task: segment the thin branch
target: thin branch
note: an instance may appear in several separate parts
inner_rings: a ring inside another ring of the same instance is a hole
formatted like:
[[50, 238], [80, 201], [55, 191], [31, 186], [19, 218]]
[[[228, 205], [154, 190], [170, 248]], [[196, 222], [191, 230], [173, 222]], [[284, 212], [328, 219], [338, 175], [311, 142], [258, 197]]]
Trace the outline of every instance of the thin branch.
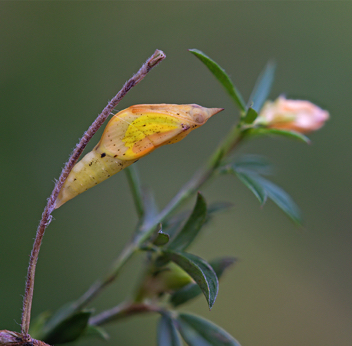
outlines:
[[137, 314], [155, 312], [161, 312], [163, 308], [156, 306], [147, 304], [139, 303], [122, 303], [111, 309], [103, 312], [93, 317], [89, 320], [89, 324], [92, 325], [99, 326], [114, 321], [135, 315]]
[[60, 190], [72, 169], [88, 143], [93, 136], [101, 126], [113, 110], [131, 88], [138, 84], [147, 74], [150, 70], [161, 62], [166, 56], [162, 51], [156, 50], [152, 56], [146, 61], [135, 75], [125, 83], [121, 90], [117, 94], [108, 104], [85, 133], [71, 155], [68, 161], [63, 169], [44, 210], [40, 223], [37, 230], [36, 236], [30, 258], [27, 277], [23, 306], [21, 329], [22, 335], [27, 336], [30, 323], [31, 309], [33, 296], [35, 272], [37, 262], [40, 248], [45, 231], [52, 219], [51, 214], [55, 208], [55, 204]]

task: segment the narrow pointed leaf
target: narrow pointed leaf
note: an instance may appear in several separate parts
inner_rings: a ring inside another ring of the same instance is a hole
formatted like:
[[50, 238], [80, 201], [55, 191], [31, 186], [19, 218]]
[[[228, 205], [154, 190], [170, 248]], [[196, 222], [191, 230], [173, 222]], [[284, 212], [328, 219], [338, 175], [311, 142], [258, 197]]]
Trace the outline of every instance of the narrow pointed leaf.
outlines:
[[310, 139], [304, 135], [300, 133], [293, 131], [288, 131], [271, 128], [253, 128], [245, 131], [245, 135], [258, 136], [258, 135], [275, 136], [280, 136], [293, 139], [302, 142], [309, 144], [310, 144]]
[[239, 342], [223, 329], [211, 322], [198, 316], [185, 313], [181, 313], [177, 319], [177, 326], [182, 336], [189, 346], [240, 346]]
[[257, 175], [245, 173], [235, 172], [236, 175], [244, 185], [248, 187], [253, 193], [257, 198], [261, 204], [262, 205], [264, 204], [267, 198], [267, 193], [266, 191], [260, 183], [259, 184], [256, 178], [255, 180], [256, 176]]
[[178, 250], [180, 251], [186, 249], [193, 241], [198, 234], [207, 218], [207, 207], [206, 202], [203, 196], [198, 192], [196, 204], [194, 208], [186, 223], [179, 233], [175, 237], [169, 244], [168, 248], [174, 250]]
[[175, 327], [171, 317], [167, 314], [162, 314], [161, 318], [158, 325], [157, 336], [157, 345], [160, 346], [182, 346], [178, 333]]
[[[175, 307], [185, 303], [190, 300], [195, 298], [201, 294], [202, 292], [199, 286], [196, 284], [191, 283], [172, 294], [170, 298], [170, 303]], [[235, 263], [238, 259], [231, 257], [225, 257], [210, 261], [209, 263], [213, 269], [219, 279], [220, 279], [224, 271], [229, 267]]]
[[249, 107], [247, 111], [245, 117], [244, 115], [243, 122], [246, 124], [251, 124], [255, 121], [258, 116], [258, 114], [256, 110], [255, 110], [251, 107]]
[[43, 332], [43, 329], [49, 318], [50, 318], [51, 314], [49, 311], [44, 311], [38, 316], [34, 319], [30, 326], [29, 333], [33, 339], [40, 339]]
[[51, 316], [44, 325], [42, 330], [44, 334], [46, 334], [50, 333], [50, 331], [54, 329], [61, 323], [72, 316], [72, 314], [74, 314], [76, 307], [75, 308], [75, 303], [71, 302], [64, 305]]
[[174, 262], [190, 275], [195, 281], [198, 286], [199, 286], [207, 301], [210, 309], [211, 309], [216, 299], [218, 293], [219, 285], [217, 276], [212, 267], [205, 261], [199, 257], [191, 254], [168, 250], [163, 252], [164, 257]]
[[301, 224], [301, 215], [300, 211], [298, 207], [289, 195], [282, 189], [275, 184], [268, 180], [262, 177], [258, 176], [257, 180], [265, 190], [269, 198], [280, 208], [295, 222], [298, 224]]
[[238, 158], [232, 166], [234, 170], [238, 172], [253, 173], [267, 175], [272, 174], [273, 169], [271, 164], [265, 157], [257, 155], [242, 155], [242, 156]]
[[208, 208], [208, 215], [220, 212], [226, 211], [234, 207], [234, 204], [230, 202], [216, 202], [211, 204], [210, 204]]
[[200, 288], [197, 284], [189, 284], [172, 294], [169, 301], [173, 306], [173, 307], [177, 307], [188, 302], [189, 301], [197, 297], [202, 294], [202, 292]]
[[258, 78], [254, 88], [251, 95], [249, 99], [248, 106], [252, 107], [255, 111], [259, 112], [269, 95], [273, 82], [276, 68], [276, 64], [272, 61], [269, 61], [264, 69]]
[[102, 340], [105, 341], [109, 340], [109, 335], [102, 327], [91, 325], [88, 324], [87, 328], [84, 334], [85, 337], [92, 338], [97, 338]]
[[53, 345], [70, 342], [75, 340], [85, 333], [88, 323], [90, 317], [93, 311], [91, 310], [85, 310], [83, 311], [79, 311], [72, 314], [58, 324], [53, 328], [48, 331], [43, 337], [43, 341], [49, 344]]
[[200, 60], [201, 60], [210, 71], [218, 80], [222, 85], [242, 112], [246, 112], [246, 106], [244, 101], [241, 95], [234, 85], [229, 77], [225, 71], [214, 61], [202, 52], [196, 49], [188, 49], [193, 54]]

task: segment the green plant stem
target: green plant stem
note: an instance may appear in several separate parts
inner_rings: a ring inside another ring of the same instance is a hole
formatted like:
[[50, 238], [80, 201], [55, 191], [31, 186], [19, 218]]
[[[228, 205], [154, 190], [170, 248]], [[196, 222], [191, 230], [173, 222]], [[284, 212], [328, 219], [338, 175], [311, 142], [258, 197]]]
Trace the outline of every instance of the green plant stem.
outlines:
[[138, 217], [139, 219], [143, 217], [145, 213], [142, 194], [142, 190], [139, 177], [138, 171], [135, 164], [131, 166], [130, 166], [125, 169], [126, 176], [131, 190]]
[[90, 325], [98, 326], [129, 317], [137, 314], [155, 312], [161, 312], [163, 309], [158, 306], [140, 303], [126, 303], [124, 302], [113, 308], [105, 311], [93, 317], [89, 321]]

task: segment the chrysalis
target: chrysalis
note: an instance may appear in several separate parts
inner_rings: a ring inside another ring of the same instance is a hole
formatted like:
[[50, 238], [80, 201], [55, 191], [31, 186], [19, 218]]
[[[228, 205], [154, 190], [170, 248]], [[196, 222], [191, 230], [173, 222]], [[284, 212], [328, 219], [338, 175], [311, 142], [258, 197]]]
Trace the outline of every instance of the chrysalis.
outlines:
[[175, 143], [181, 140], [193, 130], [203, 125], [213, 115], [224, 109], [220, 108], [205, 108], [195, 104], [187, 105], [159, 104], [151, 105], [143, 104], [132, 106], [114, 115], [108, 123], [99, 142], [94, 149], [82, 158], [72, 169], [60, 192], [55, 207], [56, 209], [72, 198], [105, 180], [135, 162], [142, 157], [150, 153], [157, 148], [163, 145]]

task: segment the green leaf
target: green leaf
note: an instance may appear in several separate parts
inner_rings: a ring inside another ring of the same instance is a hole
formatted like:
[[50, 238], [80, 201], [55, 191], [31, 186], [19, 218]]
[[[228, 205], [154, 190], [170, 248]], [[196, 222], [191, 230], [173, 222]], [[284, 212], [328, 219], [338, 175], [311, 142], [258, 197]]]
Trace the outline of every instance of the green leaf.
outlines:
[[243, 122], [246, 124], [251, 124], [255, 121], [258, 116], [258, 115], [257, 111], [250, 107], [249, 107], [243, 119]]
[[240, 346], [237, 340], [236, 340], [228, 333], [223, 329], [209, 321], [198, 316], [185, 313], [180, 313], [177, 319], [177, 326], [182, 336], [189, 346]]
[[217, 202], [210, 204], [208, 208], [208, 215], [209, 215], [220, 212], [226, 211], [234, 207], [234, 204], [230, 202]]
[[280, 129], [270, 128], [259, 127], [257, 128], [252, 128], [244, 131], [244, 135], [247, 136], [247, 135], [254, 136], [263, 135], [280, 136], [289, 138], [300, 141], [305, 143], [310, 144], [310, 139], [304, 135], [300, 133], [294, 131], [278, 130]]
[[159, 247], [162, 246], [166, 245], [169, 241], [170, 237], [167, 233], [162, 232], [161, 228], [158, 232], [156, 237], [154, 241], [153, 240], [153, 244]]
[[301, 224], [301, 215], [300, 211], [298, 207], [289, 195], [282, 189], [275, 184], [268, 180], [259, 176], [256, 178], [266, 192], [269, 198], [291, 218], [296, 224]]
[[[202, 293], [200, 288], [197, 284], [191, 283], [172, 294], [170, 298], [170, 303], [175, 307], [185, 303], [190, 300], [195, 298]], [[210, 261], [209, 263], [213, 269], [219, 279], [227, 268], [233, 264], [238, 260], [232, 257], [225, 257]]]
[[276, 68], [276, 64], [272, 61], [269, 61], [264, 69], [258, 78], [254, 88], [251, 95], [249, 99], [248, 106], [253, 108], [256, 112], [260, 111], [264, 103], [268, 97], [273, 83]]
[[43, 333], [47, 334], [59, 324], [68, 318], [75, 312], [76, 308], [75, 304], [71, 302], [64, 305], [58, 310], [54, 313], [46, 323], [43, 328]]
[[240, 168], [236, 165], [229, 165], [223, 169], [223, 172], [227, 172], [234, 173], [255, 195], [262, 204], [266, 203], [265, 202], [267, 197], [269, 198], [281, 209], [295, 222], [298, 224], [301, 224], [301, 218], [300, 211], [298, 207], [287, 193], [279, 187], [270, 181], [260, 176], [260, 175], [245, 169], [244, 170]]
[[237, 159], [232, 166], [232, 167], [236, 172], [253, 173], [267, 175], [272, 174], [272, 166], [271, 164], [265, 157], [257, 155], [243, 155]]
[[93, 338], [97, 338], [105, 341], [109, 340], [109, 334], [102, 328], [98, 326], [90, 325], [88, 324], [84, 334], [85, 337]]
[[163, 252], [164, 257], [172, 261], [182, 268], [186, 272], [192, 277], [200, 288], [206, 299], [208, 303], [210, 309], [211, 309], [216, 299], [218, 292], [219, 285], [217, 276], [212, 267], [205, 261], [199, 257], [191, 254], [167, 250]]
[[178, 333], [175, 327], [172, 319], [168, 314], [164, 313], [163, 313], [159, 322], [158, 327], [157, 336], [158, 334], [157, 341], [157, 345], [160, 346], [181, 346], [181, 341], [179, 337]]
[[225, 71], [214, 61], [202, 52], [196, 49], [188, 49], [193, 54], [200, 60], [201, 60], [210, 71], [218, 80], [222, 85], [242, 112], [246, 112], [246, 106], [241, 95], [234, 85], [229, 77]]
[[257, 177], [255, 174], [243, 173], [242, 173], [235, 171], [236, 176], [237, 176], [244, 185], [250, 189], [257, 198], [261, 204], [262, 205], [264, 204], [267, 198], [267, 193], [266, 191], [261, 184], [257, 181]]
[[189, 284], [172, 294], [169, 301], [174, 307], [177, 307], [197, 297], [202, 294], [202, 292], [200, 288], [197, 284]]
[[43, 329], [51, 314], [49, 311], [44, 311], [46, 312], [43, 312], [33, 320], [30, 325], [29, 333], [33, 339], [40, 339], [43, 332]]
[[46, 331], [42, 339], [47, 343], [53, 345], [74, 341], [75, 340], [85, 333], [88, 323], [90, 317], [93, 311], [94, 310], [84, 310], [73, 313], [66, 318], [62, 320], [52, 328]]
[[194, 208], [186, 223], [179, 233], [176, 234], [175, 238], [170, 241], [168, 248], [174, 250], [178, 250], [180, 251], [186, 249], [193, 241], [198, 234], [200, 230], [207, 218], [207, 207], [206, 202], [203, 196], [198, 192], [196, 204]]

